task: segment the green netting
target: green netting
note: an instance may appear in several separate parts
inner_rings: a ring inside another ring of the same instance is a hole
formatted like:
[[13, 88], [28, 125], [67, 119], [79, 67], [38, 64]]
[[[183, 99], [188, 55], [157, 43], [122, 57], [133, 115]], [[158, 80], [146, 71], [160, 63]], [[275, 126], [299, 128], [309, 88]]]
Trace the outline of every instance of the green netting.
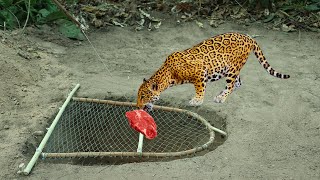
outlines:
[[125, 116], [125, 112], [136, 109], [134, 103], [81, 98], [74, 98], [69, 103], [60, 118], [42, 152], [43, 157], [83, 157], [114, 156], [144, 156], [157, 157], [178, 156], [185, 155], [197, 152], [207, 148], [214, 141], [214, 133], [208, 122], [196, 114], [186, 110], [177, 109], [159, 106], [155, 106], [153, 111], [149, 113], [154, 119], [157, 125], [158, 136], [152, 140], [144, 139], [143, 148], [142, 153], [138, 153], [137, 150], [139, 139], [139, 133], [131, 128], [128, 121]]

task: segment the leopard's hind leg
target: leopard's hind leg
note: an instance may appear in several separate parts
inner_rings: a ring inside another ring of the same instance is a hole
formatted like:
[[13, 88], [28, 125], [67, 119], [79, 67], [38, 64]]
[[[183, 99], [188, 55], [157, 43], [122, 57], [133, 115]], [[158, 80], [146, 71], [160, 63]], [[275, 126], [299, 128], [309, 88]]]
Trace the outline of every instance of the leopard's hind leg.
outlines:
[[214, 98], [214, 102], [218, 103], [222, 103], [225, 102], [226, 98], [232, 93], [235, 88], [236, 80], [237, 82], [237, 77], [241, 78], [239, 76], [239, 71], [238, 71], [234, 73], [227, 72], [229, 73], [226, 73], [226, 80], [227, 84], [225, 90], [224, 90], [218, 95]]

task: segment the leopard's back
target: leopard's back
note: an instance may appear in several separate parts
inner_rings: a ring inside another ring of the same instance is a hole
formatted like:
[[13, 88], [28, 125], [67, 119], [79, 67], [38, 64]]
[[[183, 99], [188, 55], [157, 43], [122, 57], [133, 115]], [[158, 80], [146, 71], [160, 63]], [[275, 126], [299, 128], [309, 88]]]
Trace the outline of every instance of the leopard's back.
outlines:
[[238, 33], [231, 32], [212, 37], [190, 48], [183, 51], [182, 52], [186, 59], [193, 61], [199, 61], [203, 62], [207, 69], [209, 74], [225, 74], [226, 70], [236, 71], [240, 71], [246, 62], [248, 58], [251, 51], [253, 51], [255, 55], [258, 59], [260, 64], [266, 69], [269, 74], [276, 77], [286, 79], [290, 77], [289, 75], [284, 75], [275, 71], [270, 65], [263, 54], [261, 48], [254, 39], [247, 35], [242, 34]]

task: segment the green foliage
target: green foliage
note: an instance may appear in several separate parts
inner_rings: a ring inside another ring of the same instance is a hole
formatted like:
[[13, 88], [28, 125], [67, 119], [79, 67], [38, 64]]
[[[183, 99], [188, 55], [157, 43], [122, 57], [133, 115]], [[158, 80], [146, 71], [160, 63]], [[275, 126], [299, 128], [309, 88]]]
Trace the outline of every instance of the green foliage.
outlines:
[[307, 12], [312, 12], [319, 11], [320, 9], [320, 0], [307, 0], [309, 1], [303, 0], [289, 0], [285, 1], [284, 5], [280, 7], [282, 10], [287, 11]]
[[311, 11], [319, 11], [320, 9], [320, 0], [310, 0], [313, 2], [309, 4], [304, 7], [306, 9], [304, 10]]
[[[29, 16], [28, 23], [31, 24], [45, 24], [54, 21], [58, 20], [59, 30], [63, 35], [69, 38], [83, 40], [84, 38], [81, 32], [77, 26], [70, 21], [67, 20], [63, 12], [60, 11], [54, 3], [50, 0], [0, 0], [0, 25], [2, 26], [6, 25], [6, 28], [11, 29], [20, 28], [26, 21], [29, 12]], [[67, 2], [73, 3], [77, 2], [74, 0], [70, 0]]]
[[[256, 10], [263, 9], [267, 9], [265, 8], [271, 9], [273, 3], [277, 8], [279, 8], [285, 11], [290, 11], [292, 10], [301, 12], [302, 11], [312, 12], [320, 10], [320, 0], [274, 0], [249, 0], [248, 3], [250, 9], [254, 9]], [[247, 1], [242, 0], [241, 2], [246, 3]]]
[[85, 38], [83, 34], [82, 34], [80, 30], [73, 22], [63, 19], [60, 20], [56, 22], [60, 25], [59, 28], [59, 32], [60, 32], [66, 37], [73, 39], [84, 40]]
[[29, 4], [29, 0], [0, 0], [0, 25], [4, 25], [5, 22], [7, 28], [10, 29], [18, 28], [27, 20], [28, 12], [29, 10], [29, 17], [28, 24], [42, 24], [51, 22], [58, 19], [65, 18], [65, 16], [56, 6], [51, 0], [30, 0], [30, 7]]
[[3, 24], [6, 22], [7, 27], [11, 28], [14, 27], [21, 25], [20, 24], [18, 17], [23, 17], [24, 12], [23, 11], [20, 6], [14, 6], [14, 4], [13, 0], [4, 0], [0, 1], [0, 23]]
[[2, 26], [5, 22], [7, 28], [12, 29], [19, 27], [20, 27], [20, 25], [26, 21], [28, 14], [28, 10], [29, 12], [29, 23], [41, 24], [50, 22], [51, 21], [58, 19], [63, 18], [64, 16], [52, 2], [51, 0], [30, 0], [30, 7], [29, 4], [29, 0], [1, 0], [0, 3], [0, 23]]
[[254, 8], [258, 8], [256, 7], [264, 9], [266, 8], [270, 8], [272, 3], [273, 3], [273, 0], [249, 0], [249, 6], [254, 9]]

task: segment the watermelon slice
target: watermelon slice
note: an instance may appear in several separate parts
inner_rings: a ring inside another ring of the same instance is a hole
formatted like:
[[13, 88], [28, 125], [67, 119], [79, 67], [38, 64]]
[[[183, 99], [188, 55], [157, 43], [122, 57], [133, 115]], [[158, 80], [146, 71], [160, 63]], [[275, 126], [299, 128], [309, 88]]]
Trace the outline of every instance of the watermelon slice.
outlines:
[[128, 120], [131, 127], [137, 131], [141, 133], [148, 139], [154, 139], [157, 135], [157, 126], [152, 116], [147, 113], [147, 112], [141, 109], [137, 110], [135, 110], [126, 112], [126, 114], [125, 114]]

